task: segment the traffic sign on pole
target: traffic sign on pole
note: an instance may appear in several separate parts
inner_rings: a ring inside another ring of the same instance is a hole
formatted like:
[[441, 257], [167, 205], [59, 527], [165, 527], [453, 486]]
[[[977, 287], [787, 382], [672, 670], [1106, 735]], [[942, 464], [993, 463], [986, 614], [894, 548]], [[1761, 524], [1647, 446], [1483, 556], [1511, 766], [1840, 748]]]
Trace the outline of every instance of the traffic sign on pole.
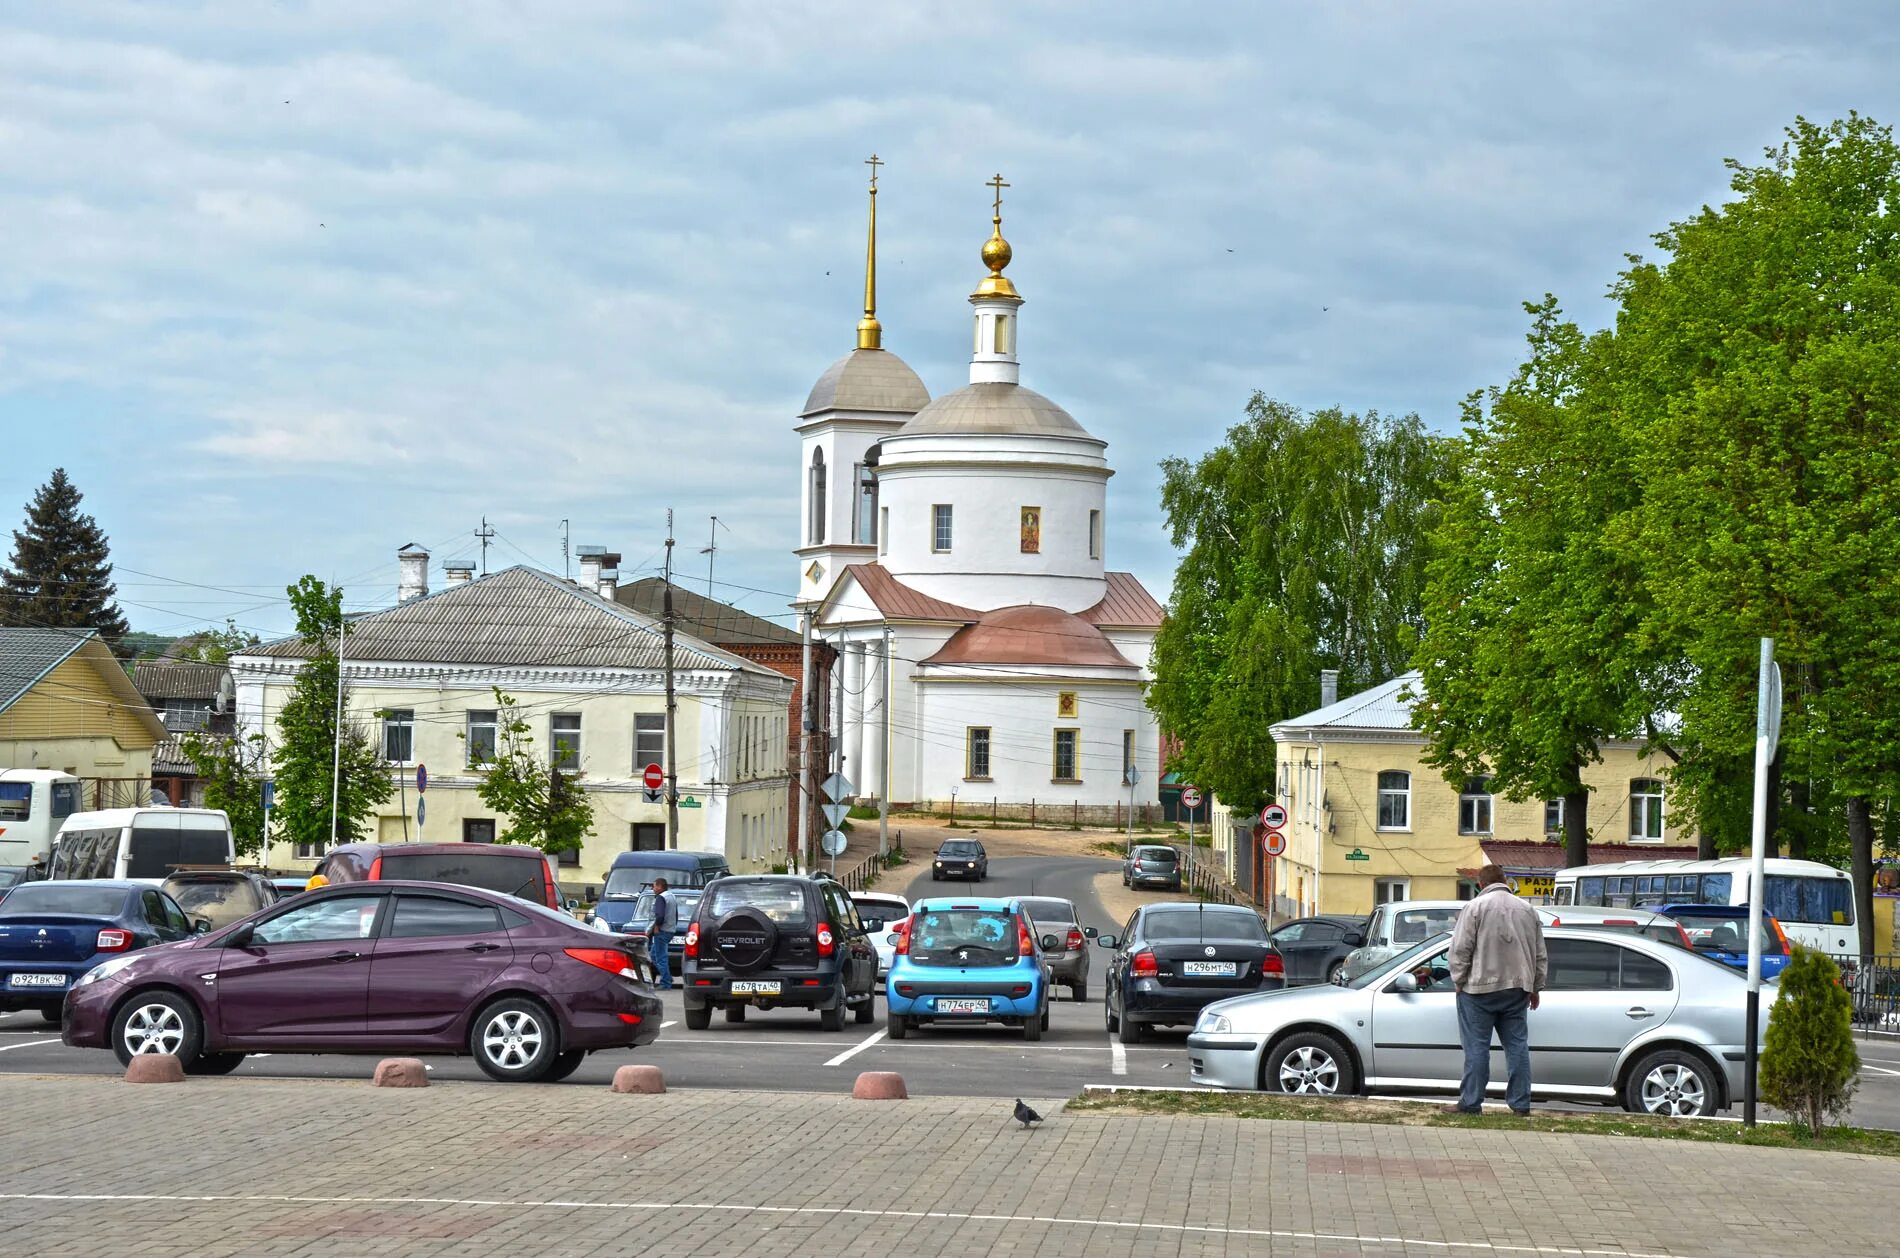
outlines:
[[426, 822], [426, 799], [419, 798], [417, 802], [416, 811], [416, 817], [418, 829]]
[[837, 801], [855, 793], [855, 786], [841, 773], [833, 773], [822, 782], [820, 788], [829, 799]]
[[428, 776], [425, 764], [418, 763], [415, 775], [415, 788], [419, 795], [425, 792], [428, 784]]
[[664, 786], [664, 772], [661, 765], [657, 763], [651, 763], [644, 767], [642, 779], [644, 788], [650, 791], [658, 791]]
[[848, 840], [846, 834], [839, 830], [833, 829], [827, 831], [821, 838], [822, 849], [826, 855], [834, 858], [844, 853]]
[[1197, 787], [1189, 786], [1181, 792], [1180, 801], [1182, 806], [1190, 810], [1198, 809], [1203, 799]]
[[1269, 857], [1278, 857], [1284, 854], [1286, 847], [1286, 841], [1284, 833], [1280, 830], [1268, 828], [1262, 836], [1262, 850]]
[[827, 819], [832, 830], [837, 830], [849, 812], [849, 805], [838, 803], [828, 803], [821, 806], [821, 810]]
[[1284, 807], [1276, 803], [1272, 803], [1265, 806], [1260, 813], [1260, 821], [1270, 830], [1283, 829], [1287, 823], [1288, 815]]

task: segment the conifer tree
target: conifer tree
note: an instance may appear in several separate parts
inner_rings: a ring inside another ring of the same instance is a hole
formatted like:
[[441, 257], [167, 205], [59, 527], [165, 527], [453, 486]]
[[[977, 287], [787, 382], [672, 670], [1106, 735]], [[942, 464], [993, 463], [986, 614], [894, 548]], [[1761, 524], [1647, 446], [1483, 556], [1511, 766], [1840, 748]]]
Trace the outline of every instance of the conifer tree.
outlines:
[[1825, 954], [1798, 945], [1779, 979], [1779, 996], [1772, 1005], [1759, 1066], [1759, 1084], [1761, 1097], [1818, 1136], [1827, 1118], [1844, 1112], [1855, 1090], [1860, 1063], [1852, 1035], [1852, 1001], [1836, 963]]
[[112, 581], [108, 539], [93, 516], [80, 512], [81, 494], [60, 467], [29, 502], [24, 527], [14, 531], [14, 549], [0, 591], [0, 622], [10, 626], [93, 628], [117, 653], [130, 627], [116, 601], [116, 590]]

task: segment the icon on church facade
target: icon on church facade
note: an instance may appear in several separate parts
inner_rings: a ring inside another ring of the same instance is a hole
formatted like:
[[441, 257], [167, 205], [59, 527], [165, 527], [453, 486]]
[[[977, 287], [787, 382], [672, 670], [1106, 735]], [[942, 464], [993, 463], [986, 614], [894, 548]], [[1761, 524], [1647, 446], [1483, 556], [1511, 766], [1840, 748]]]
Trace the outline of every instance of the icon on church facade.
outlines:
[[1040, 553], [1040, 506], [1025, 506], [1021, 508], [1020, 543], [1021, 552], [1027, 554]]
[[1072, 719], [1078, 716], [1078, 705], [1077, 692], [1071, 691], [1060, 691], [1058, 695], [1058, 719]]

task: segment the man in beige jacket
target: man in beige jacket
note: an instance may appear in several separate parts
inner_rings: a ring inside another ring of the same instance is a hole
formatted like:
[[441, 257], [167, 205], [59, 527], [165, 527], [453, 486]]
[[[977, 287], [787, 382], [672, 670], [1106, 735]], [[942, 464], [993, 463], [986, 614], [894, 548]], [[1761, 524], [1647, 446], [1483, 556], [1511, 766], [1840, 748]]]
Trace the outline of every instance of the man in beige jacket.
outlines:
[[1523, 1117], [1529, 1114], [1532, 1084], [1528, 1036], [1528, 1012], [1535, 1009], [1547, 980], [1547, 952], [1539, 919], [1532, 907], [1512, 893], [1499, 866], [1489, 863], [1479, 870], [1480, 893], [1459, 912], [1448, 961], [1454, 983], [1464, 1061], [1458, 1112], [1480, 1113], [1488, 1081], [1493, 1030], [1503, 1045], [1508, 1073], [1506, 1100], [1513, 1112]]

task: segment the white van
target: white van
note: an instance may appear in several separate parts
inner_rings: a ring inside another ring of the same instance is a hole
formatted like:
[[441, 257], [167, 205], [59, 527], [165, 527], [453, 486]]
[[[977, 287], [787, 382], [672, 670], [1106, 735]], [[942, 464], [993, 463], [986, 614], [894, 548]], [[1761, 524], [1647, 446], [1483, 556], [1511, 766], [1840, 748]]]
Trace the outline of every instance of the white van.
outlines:
[[230, 866], [235, 860], [234, 838], [228, 816], [222, 810], [156, 807], [115, 809], [71, 814], [60, 827], [49, 873], [52, 879], [128, 879], [159, 884], [179, 866]]
[[82, 782], [75, 776], [53, 769], [0, 769], [0, 866], [27, 866], [36, 857], [49, 860], [52, 842], [65, 818], [79, 809]]
[[[1744, 906], [1750, 902], [1751, 859], [1745, 856], [1705, 860], [1638, 860], [1567, 868], [1555, 873], [1552, 905], [1653, 908], [1684, 903]], [[1857, 948], [1852, 881], [1847, 872], [1807, 860], [1767, 857], [1764, 863], [1764, 896], [1766, 913], [1778, 921], [1789, 939], [1837, 956]]]

